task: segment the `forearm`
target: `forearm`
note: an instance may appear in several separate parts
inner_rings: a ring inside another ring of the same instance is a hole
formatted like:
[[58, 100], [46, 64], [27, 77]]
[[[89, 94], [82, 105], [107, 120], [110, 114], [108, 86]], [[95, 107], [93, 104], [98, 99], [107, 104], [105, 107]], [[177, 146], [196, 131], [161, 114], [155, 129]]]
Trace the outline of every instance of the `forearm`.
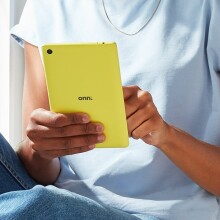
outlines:
[[23, 108], [22, 113], [23, 133], [23, 137], [24, 141], [19, 145], [17, 152], [25, 167], [31, 176], [38, 182], [42, 184], [52, 184], [57, 178], [59, 174], [60, 170], [60, 164], [58, 158], [51, 160], [47, 159], [43, 159], [30, 145], [29, 139], [27, 137], [27, 128], [32, 113], [35, 109], [40, 108], [49, 109], [49, 103], [47, 95], [46, 85], [45, 80], [43, 67], [38, 48], [25, 42], [25, 72], [23, 94]]
[[28, 139], [26, 139], [26, 140], [20, 143], [17, 148], [17, 153], [27, 171], [33, 179], [34, 179], [41, 184], [46, 185], [52, 184], [55, 182], [59, 175], [60, 171], [60, 163], [59, 158], [56, 158], [51, 160], [40, 157], [38, 153], [34, 151], [31, 147], [28, 146]]
[[159, 147], [167, 156], [195, 182], [203, 188], [215, 195], [220, 196], [220, 149], [216, 146], [200, 141], [194, 138], [188, 134], [178, 129], [171, 126], [169, 133], [168, 142]]

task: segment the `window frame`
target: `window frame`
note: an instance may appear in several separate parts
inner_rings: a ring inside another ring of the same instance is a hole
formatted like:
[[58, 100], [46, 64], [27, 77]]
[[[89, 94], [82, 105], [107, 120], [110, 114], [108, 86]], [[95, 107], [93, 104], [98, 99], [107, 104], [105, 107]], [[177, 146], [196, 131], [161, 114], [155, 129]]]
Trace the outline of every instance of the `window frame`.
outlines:
[[0, 131], [10, 143], [13, 147], [17, 145], [22, 139], [21, 131], [22, 129], [21, 114], [22, 116], [22, 99], [23, 87], [24, 65], [24, 54], [23, 50], [10, 36], [10, 30], [14, 25], [18, 23], [22, 11], [26, 0], [2, 0], [0, 4], [0, 34], [1, 38], [0, 47], [1, 48], [0, 53], [0, 80], [1, 84], [0, 89]]

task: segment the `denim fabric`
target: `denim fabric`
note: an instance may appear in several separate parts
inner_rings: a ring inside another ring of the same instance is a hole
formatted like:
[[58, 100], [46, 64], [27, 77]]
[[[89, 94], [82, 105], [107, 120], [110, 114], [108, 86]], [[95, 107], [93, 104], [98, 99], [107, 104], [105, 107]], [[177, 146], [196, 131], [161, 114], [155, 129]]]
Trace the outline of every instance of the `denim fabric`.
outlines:
[[[134, 220], [139, 218], [131, 215], [112, 208], [103, 206], [94, 201], [87, 198], [71, 192], [64, 190], [57, 190], [57, 188], [53, 186], [44, 187], [39, 185], [30, 190], [19, 191], [3, 194], [0, 201], [0, 219], [20, 219], [24, 220], [35, 219], [49, 219], [53, 220], [55, 219], [59, 219], [94, 220]], [[145, 219], [150, 220], [157, 220], [156, 218], [152, 217], [145, 216]]]
[[[1, 134], [0, 135], [0, 220], [18, 219], [25, 220], [34, 219], [38, 220], [45, 219], [51, 220], [60, 219], [64, 220], [65, 219], [88, 220], [92, 219], [96, 220], [134, 220], [139, 218], [127, 213], [100, 204], [92, 200], [77, 194], [51, 186], [44, 187], [36, 184], [26, 172], [14, 151]], [[157, 220], [157, 218], [145, 215], [142, 219], [151, 220]]]
[[1, 134], [0, 135], [0, 194], [8, 192], [13, 191], [28, 189], [33, 188], [36, 184], [36, 182], [32, 180], [32, 179], [27, 173], [19, 159], [14, 151]]

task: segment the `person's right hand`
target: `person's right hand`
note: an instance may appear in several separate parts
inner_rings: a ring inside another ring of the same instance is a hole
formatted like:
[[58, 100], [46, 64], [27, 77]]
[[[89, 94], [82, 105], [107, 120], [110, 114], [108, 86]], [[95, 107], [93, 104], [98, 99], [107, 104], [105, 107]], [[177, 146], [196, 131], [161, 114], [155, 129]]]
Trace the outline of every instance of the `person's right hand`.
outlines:
[[58, 157], [85, 152], [94, 149], [96, 144], [104, 141], [105, 137], [103, 132], [105, 127], [100, 123], [94, 123], [90, 122], [89, 116], [85, 113], [80, 113], [66, 114], [56, 113], [42, 109], [37, 109], [32, 112], [29, 123], [27, 127], [26, 132], [28, 138], [29, 146], [42, 158], [51, 160]]

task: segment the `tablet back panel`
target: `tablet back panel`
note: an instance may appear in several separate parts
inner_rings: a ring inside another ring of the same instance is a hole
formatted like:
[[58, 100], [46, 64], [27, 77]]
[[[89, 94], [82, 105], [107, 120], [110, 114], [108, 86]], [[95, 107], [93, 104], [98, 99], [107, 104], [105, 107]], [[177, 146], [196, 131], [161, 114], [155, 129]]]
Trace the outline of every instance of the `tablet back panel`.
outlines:
[[63, 113], [84, 112], [90, 115], [91, 121], [104, 123], [105, 131], [106, 139], [104, 143], [97, 144], [97, 147], [126, 147], [128, 144], [128, 135], [125, 110], [118, 58], [117, 47], [115, 43], [94, 43], [90, 44], [80, 44], [46, 45], [42, 47], [44, 65], [45, 69], [48, 92], [51, 111]]

